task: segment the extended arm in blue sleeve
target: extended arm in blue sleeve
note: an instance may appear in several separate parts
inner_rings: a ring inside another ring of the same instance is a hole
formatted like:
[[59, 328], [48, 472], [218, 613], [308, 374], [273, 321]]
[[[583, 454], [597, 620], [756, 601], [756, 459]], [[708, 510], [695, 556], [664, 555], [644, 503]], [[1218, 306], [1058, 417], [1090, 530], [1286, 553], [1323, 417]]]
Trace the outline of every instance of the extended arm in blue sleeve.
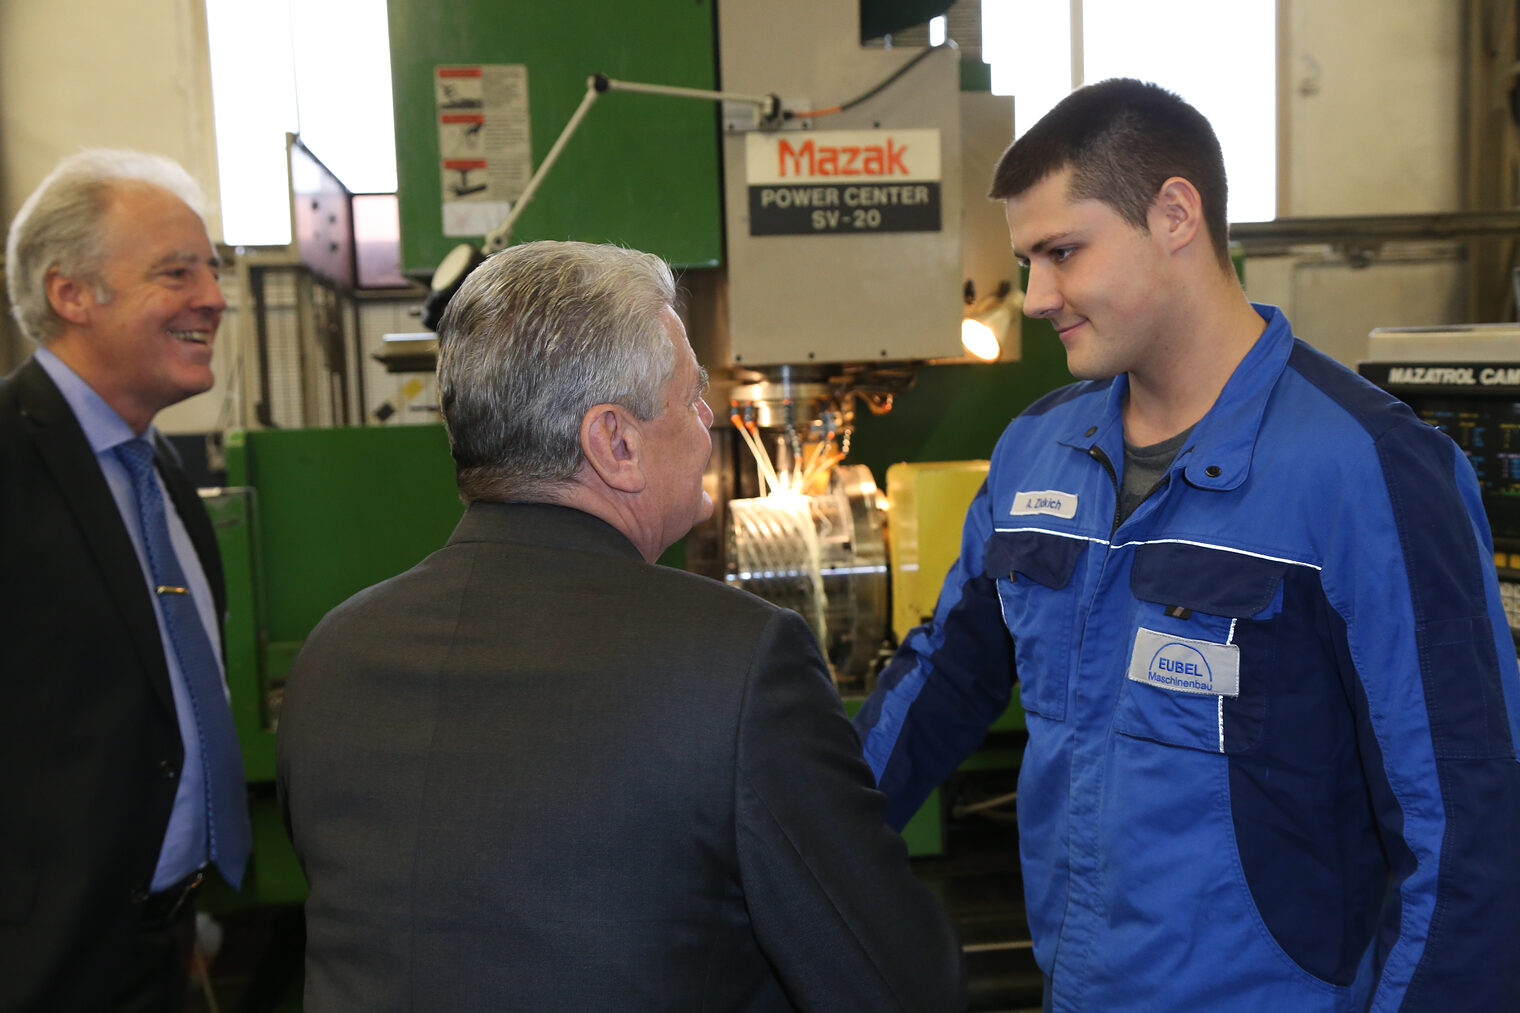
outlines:
[[981, 744], [987, 728], [1007, 707], [1015, 674], [1011, 641], [1003, 622], [996, 581], [983, 572], [984, 549], [993, 529], [985, 482], [967, 511], [960, 554], [947, 575], [932, 619], [911, 632], [881, 675], [876, 690], [855, 718], [868, 764], [889, 801], [887, 822], [900, 830], [932, 790]]

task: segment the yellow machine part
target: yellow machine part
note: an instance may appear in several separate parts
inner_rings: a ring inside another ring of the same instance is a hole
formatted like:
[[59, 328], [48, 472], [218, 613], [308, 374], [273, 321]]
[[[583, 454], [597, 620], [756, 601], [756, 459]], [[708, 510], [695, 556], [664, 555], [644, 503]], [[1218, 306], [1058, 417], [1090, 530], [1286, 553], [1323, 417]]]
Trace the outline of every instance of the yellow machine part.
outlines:
[[899, 641], [931, 615], [945, 577], [959, 553], [962, 529], [967, 508], [984, 482], [990, 463], [985, 460], [968, 461], [897, 463], [887, 469], [886, 493], [890, 506], [890, 572], [893, 606], [893, 629]]

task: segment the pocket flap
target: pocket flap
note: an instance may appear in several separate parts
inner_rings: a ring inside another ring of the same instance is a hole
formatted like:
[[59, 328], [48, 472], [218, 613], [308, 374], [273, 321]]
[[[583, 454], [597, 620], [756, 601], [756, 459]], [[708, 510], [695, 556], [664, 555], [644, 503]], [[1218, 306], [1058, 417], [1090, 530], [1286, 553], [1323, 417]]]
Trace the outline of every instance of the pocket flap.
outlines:
[[1224, 550], [1180, 543], [1153, 543], [1137, 547], [1131, 575], [1131, 589], [1136, 598], [1165, 606], [1180, 606], [1197, 612], [1241, 618], [1256, 615], [1271, 604], [1286, 571], [1287, 563]]
[[994, 579], [1011, 579], [1015, 572], [1052, 589], [1064, 588], [1071, 578], [1079, 558], [1088, 544], [1086, 540], [1035, 531], [994, 532], [987, 542], [984, 552], [984, 575]]

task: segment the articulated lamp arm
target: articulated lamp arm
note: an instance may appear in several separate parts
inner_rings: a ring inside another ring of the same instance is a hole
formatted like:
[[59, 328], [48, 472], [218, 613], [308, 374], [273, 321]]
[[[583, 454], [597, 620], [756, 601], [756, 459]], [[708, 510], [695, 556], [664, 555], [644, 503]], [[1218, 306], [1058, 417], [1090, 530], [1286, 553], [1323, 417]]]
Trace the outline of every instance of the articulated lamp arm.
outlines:
[[774, 95], [758, 96], [699, 89], [614, 80], [599, 72], [588, 78], [585, 95], [503, 221], [486, 235], [479, 250], [470, 244], [460, 244], [450, 251], [435, 270], [424, 306], [423, 325], [435, 330], [447, 304], [469, 273], [486, 257], [507, 247], [517, 221], [594, 103], [606, 91], [619, 91], [713, 101], [742, 103], [756, 106], [761, 123], [780, 122], [780, 99]]

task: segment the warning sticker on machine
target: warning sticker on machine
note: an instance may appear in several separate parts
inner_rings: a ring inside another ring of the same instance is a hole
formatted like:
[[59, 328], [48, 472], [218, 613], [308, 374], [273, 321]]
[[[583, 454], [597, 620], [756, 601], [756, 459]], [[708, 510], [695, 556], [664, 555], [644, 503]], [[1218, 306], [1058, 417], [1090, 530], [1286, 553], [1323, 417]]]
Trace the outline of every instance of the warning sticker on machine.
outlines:
[[755, 235], [800, 235], [863, 232], [938, 231], [941, 227], [940, 131], [925, 129], [815, 132], [751, 133], [745, 138], [750, 234]]
[[500, 224], [532, 174], [526, 66], [522, 65], [436, 66], [434, 79], [442, 193], [443, 231], [446, 236], [479, 236]]

